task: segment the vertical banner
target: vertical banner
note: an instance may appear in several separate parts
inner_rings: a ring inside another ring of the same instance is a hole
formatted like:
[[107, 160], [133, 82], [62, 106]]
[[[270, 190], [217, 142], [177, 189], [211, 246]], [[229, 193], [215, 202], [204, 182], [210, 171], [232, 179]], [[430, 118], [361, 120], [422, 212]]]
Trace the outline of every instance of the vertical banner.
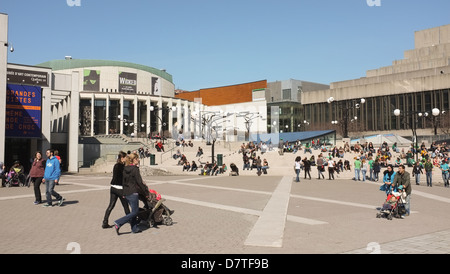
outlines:
[[152, 80], [152, 87], [151, 91], [152, 90], [151, 94], [154, 95], [161, 95], [160, 86], [160, 82], [158, 77], [153, 77], [151, 78]]
[[5, 132], [5, 137], [32, 138], [41, 138], [41, 120], [42, 98], [42, 90], [40, 86], [29, 86], [23, 85], [7, 84], [6, 109]]

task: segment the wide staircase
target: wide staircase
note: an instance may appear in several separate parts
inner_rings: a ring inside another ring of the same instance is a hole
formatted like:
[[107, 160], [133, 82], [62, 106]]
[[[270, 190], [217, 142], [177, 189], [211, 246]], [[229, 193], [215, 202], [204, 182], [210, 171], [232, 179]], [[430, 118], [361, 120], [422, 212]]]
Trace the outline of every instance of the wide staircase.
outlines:
[[[154, 159], [154, 164], [151, 163], [151, 157], [146, 157], [141, 159], [142, 170], [145, 170], [147, 175], [189, 175], [198, 176], [200, 169], [194, 172], [183, 171], [183, 166], [179, 164], [179, 159], [174, 159], [173, 155], [179, 152], [185, 155], [189, 162], [195, 161], [198, 166], [203, 165], [207, 162], [212, 162], [212, 145], [207, 143], [203, 140], [190, 140], [193, 146], [177, 146], [175, 140], [166, 140], [164, 146], [164, 152], [158, 152], [155, 148], [156, 140], [150, 140], [143, 138], [131, 138], [124, 136], [123, 139], [122, 147], [118, 146], [109, 139], [111, 149], [109, 153], [96, 161], [94, 165], [90, 167], [88, 172], [101, 173], [112, 173], [112, 169], [116, 161], [116, 156], [119, 150], [128, 151], [136, 151], [141, 147], [149, 151]], [[321, 152], [325, 157], [330, 152], [322, 152], [318, 149], [316, 150], [312, 149], [312, 153], [307, 152], [300, 150], [295, 153], [284, 152], [281, 156], [276, 146], [272, 149], [262, 154], [259, 150], [257, 154], [262, 160], [266, 159], [269, 164], [268, 175], [287, 176], [294, 176], [294, 164], [295, 158], [299, 156], [303, 159], [305, 156], [309, 159], [313, 154], [316, 160]], [[240, 169], [240, 175], [256, 176], [256, 170], [243, 170], [243, 154], [238, 152], [243, 142], [233, 142], [217, 141], [214, 145], [214, 157], [216, 161], [219, 154], [222, 155], [222, 162], [228, 166], [228, 172], [221, 176], [228, 175], [230, 163], [234, 163]], [[345, 171], [338, 174], [335, 173], [335, 178], [345, 178], [350, 179], [354, 177], [353, 162], [357, 155], [355, 152], [346, 152], [342, 160], [349, 160], [352, 168], [351, 171]], [[312, 178], [317, 178], [318, 173], [317, 168], [313, 166], [310, 173]], [[199, 147], [203, 148], [203, 155], [196, 156]], [[104, 139], [112, 137], [97, 137], [104, 144], [108, 143]], [[399, 153], [394, 152], [392, 161], [398, 157]], [[328, 172], [324, 172], [325, 178], [328, 179]], [[337, 147], [342, 145], [338, 140]], [[304, 177], [303, 170], [300, 176]], [[340, 159], [335, 157], [336, 162]], [[406, 169], [411, 172], [410, 168]]]

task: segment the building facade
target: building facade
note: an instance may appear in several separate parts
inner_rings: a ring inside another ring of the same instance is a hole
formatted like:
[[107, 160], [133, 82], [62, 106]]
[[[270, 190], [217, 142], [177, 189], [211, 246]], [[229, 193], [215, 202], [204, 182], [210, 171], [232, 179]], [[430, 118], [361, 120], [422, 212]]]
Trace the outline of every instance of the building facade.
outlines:
[[[419, 136], [427, 136], [441, 133], [438, 128], [450, 127], [447, 122], [449, 118], [448, 114], [450, 107], [450, 25], [415, 32], [415, 49], [404, 51], [404, 59], [395, 61], [389, 66], [367, 71], [366, 77], [358, 79], [332, 83], [329, 89], [304, 92], [302, 98], [305, 119], [309, 121], [313, 127], [325, 129], [333, 127], [339, 130], [346, 119], [351, 136], [359, 136], [383, 133], [396, 133], [403, 136], [411, 136], [411, 128], [417, 127]], [[431, 115], [433, 109], [439, 109], [439, 116]], [[402, 115], [398, 116], [393, 115], [395, 109], [399, 109]], [[331, 97], [335, 100], [331, 103], [327, 103]], [[361, 103], [362, 97], [365, 102]], [[424, 114], [419, 116], [418, 112]]]

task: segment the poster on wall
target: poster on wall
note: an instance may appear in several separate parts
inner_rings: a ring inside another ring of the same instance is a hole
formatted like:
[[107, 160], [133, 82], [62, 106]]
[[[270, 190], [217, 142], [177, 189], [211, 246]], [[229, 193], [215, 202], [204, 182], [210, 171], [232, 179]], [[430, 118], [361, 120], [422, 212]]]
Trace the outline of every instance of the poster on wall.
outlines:
[[128, 93], [136, 93], [137, 91], [137, 74], [135, 73], [121, 72], [119, 72], [119, 92]]
[[41, 120], [42, 98], [42, 90], [40, 86], [29, 86], [23, 85], [7, 84], [6, 107], [5, 134], [6, 137], [28, 138], [41, 138]]
[[86, 69], [84, 70], [83, 89], [86, 91], [99, 91], [100, 89], [100, 71], [98, 70], [90, 70]]
[[152, 77], [152, 93], [150, 94], [155, 95], [161, 95], [160, 86], [160, 82], [158, 77]]

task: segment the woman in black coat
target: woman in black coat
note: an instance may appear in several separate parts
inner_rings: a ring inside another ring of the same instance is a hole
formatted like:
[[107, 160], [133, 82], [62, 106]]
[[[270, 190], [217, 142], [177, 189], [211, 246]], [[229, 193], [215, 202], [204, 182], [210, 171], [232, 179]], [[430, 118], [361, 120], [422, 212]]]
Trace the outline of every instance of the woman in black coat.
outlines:
[[121, 150], [118, 155], [117, 163], [114, 165], [113, 172], [113, 176], [111, 181], [110, 196], [110, 202], [106, 210], [103, 221], [102, 228], [108, 228], [113, 227], [108, 224], [108, 220], [111, 212], [115, 206], [117, 199], [120, 199], [126, 215], [130, 213], [130, 210], [128, 205], [128, 201], [124, 198], [123, 191], [123, 172], [125, 164], [125, 161], [127, 154]]
[[137, 233], [141, 232], [138, 226], [137, 216], [139, 212], [139, 197], [141, 196], [147, 198], [149, 197], [148, 187], [144, 184], [138, 167], [139, 163], [139, 156], [135, 153], [130, 153], [126, 158], [123, 176], [123, 194], [126, 198], [131, 208], [131, 212], [125, 216], [119, 219], [114, 222], [114, 226], [117, 233], [119, 235], [119, 230], [122, 225], [129, 222], [131, 226], [132, 233]]

